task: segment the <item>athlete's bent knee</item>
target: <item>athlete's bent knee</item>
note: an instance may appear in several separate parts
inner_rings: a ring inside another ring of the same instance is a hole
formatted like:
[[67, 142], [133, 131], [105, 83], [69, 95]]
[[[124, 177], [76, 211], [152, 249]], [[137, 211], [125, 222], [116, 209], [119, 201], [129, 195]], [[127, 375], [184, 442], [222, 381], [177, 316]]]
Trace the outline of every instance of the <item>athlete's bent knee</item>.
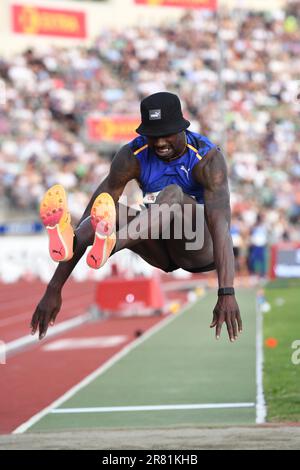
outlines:
[[184, 195], [182, 190], [179, 186], [175, 184], [171, 184], [162, 190], [158, 195], [156, 201], [157, 204], [166, 204], [170, 205], [177, 204], [183, 204], [183, 199]]

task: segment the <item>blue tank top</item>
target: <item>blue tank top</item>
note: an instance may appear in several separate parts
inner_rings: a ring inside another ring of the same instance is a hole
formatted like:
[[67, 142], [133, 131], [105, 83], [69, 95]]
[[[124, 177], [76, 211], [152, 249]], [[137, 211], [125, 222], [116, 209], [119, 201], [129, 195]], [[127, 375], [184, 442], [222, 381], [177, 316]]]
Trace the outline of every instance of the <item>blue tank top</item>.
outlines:
[[204, 195], [204, 189], [202, 185], [194, 180], [192, 173], [193, 168], [212, 148], [217, 147], [209, 139], [201, 135], [187, 130], [186, 133], [187, 144], [185, 153], [179, 158], [170, 162], [164, 162], [158, 158], [153, 150], [148, 147], [147, 138], [144, 136], [139, 136], [129, 143], [133, 153], [139, 161], [141, 170], [140, 177], [141, 188], [144, 194], [157, 192], [172, 184], [176, 184], [182, 188], [183, 192], [189, 195], [194, 196], [198, 203], [204, 204], [203, 193]]

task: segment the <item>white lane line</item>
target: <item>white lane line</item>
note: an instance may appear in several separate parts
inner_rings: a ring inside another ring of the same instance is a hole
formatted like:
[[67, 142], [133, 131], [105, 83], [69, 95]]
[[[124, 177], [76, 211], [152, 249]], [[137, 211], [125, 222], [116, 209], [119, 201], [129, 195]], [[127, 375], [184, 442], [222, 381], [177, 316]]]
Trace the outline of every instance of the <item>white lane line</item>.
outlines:
[[103, 413], [118, 412], [141, 411], [156, 411], [179, 410], [216, 409], [250, 408], [255, 407], [255, 403], [213, 403], [209, 404], [190, 404], [164, 405], [142, 406], [127, 406], [105, 407], [74, 408], [62, 408], [54, 409], [50, 412], [53, 414], [65, 414], [88, 413]]
[[[50, 328], [47, 333], [47, 339], [58, 334], [69, 330], [86, 322], [91, 319], [90, 312], [86, 314], [80, 315], [75, 318], [70, 319]], [[30, 345], [37, 344], [41, 344], [37, 339], [36, 335], [32, 335], [28, 334], [28, 335], [22, 337], [7, 343], [6, 344], [6, 353], [9, 354]]]
[[267, 414], [264, 394], [263, 383], [263, 365], [264, 361], [263, 346], [263, 316], [258, 296], [257, 294], [256, 301], [256, 388], [257, 392], [256, 395], [256, 423], [261, 424], [265, 423]]
[[43, 417], [52, 412], [53, 409], [58, 407], [72, 397], [79, 391], [89, 384], [118, 362], [121, 359], [137, 347], [177, 318], [181, 316], [197, 302], [199, 301], [199, 297], [197, 301], [192, 303], [187, 306], [180, 312], [175, 315], [170, 315], [151, 328], [144, 334], [126, 346], [113, 356], [106, 362], [60, 397], [21, 425], [16, 428], [13, 432], [13, 434], [23, 433], [43, 418]]
[[[16, 314], [18, 315], [9, 316], [6, 318], [0, 320], [0, 327], [8, 326], [12, 324], [17, 323], [25, 319], [28, 319], [28, 324], [30, 320], [35, 309], [35, 306], [29, 309], [26, 309], [24, 313]], [[75, 301], [71, 304], [67, 302], [64, 302], [64, 308], [66, 315], [69, 310], [71, 310], [72, 311], [72, 315], [74, 314], [73, 309], [75, 308], [73, 307], [78, 307], [78, 299], [77, 302]], [[78, 309], [78, 313], [80, 313], [85, 310], [85, 306], [81, 307], [83, 308]], [[82, 300], [82, 296], [81, 299], [79, 300]]]
[[89, 337], [73, 338], [61, 339], [53, 341], [43, 347], [43, 351], [54, 351], [69, 350], [80, 349], [107, 348], [115, 347], [120, 344], [125, 343], [128, 339], [128, 337], [124, 335], [112, 335], [110, 336]]

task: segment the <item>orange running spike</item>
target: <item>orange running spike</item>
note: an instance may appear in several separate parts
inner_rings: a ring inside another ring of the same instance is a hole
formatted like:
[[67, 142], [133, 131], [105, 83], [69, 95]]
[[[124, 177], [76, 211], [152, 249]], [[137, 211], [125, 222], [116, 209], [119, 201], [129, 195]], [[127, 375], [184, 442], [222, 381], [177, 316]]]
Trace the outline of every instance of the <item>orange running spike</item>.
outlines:
[[67, 205], [67, 200], [65, 190], [61, 185], [58, 184], [51, 187], [45, 194], [40, 204], [40, 216], [43, 224], [48, 232], [49, 238], [49, 252], [52, 259], [57, 262], [66, 261], [72, 258], [73, 254], [73, 242], [74, 232], [71, 223], [71, 217]]
[[92, 248], [90, 250], [87, 255], [86, 261], [89, 266], [94, 269], [98, 269], [105, 264], [111, 253], [115, 245], [116, 241], [115, 225], [116, 223], [116, 212], [114, 200], [108, 193], [101, 193], [94, 201], [91, 211], [91, 222], [95, 232], [95, 236]]

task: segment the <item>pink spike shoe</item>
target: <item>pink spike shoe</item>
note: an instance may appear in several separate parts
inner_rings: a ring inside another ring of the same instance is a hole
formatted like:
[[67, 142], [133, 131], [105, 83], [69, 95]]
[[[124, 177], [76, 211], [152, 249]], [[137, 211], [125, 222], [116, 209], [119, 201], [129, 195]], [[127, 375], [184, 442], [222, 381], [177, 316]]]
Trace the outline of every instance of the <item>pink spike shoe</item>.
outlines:
[[91, 211], [91, 222], [95, 232], [95, 236], [93, 244], [87, 255], [86, 261], [89, 266], [94, 269], [98, 269], [104, 265], [109, 257], [116, 243], [116, 235], [115, 231], [116, 219], [116, 210], [113, 198], [107, 193], [101, 193], [94, 201]]
[[64, 188], [59, 184], [58, 184], [51, 187], [45, 194], [40, 204], [40, 215], [42, 222], [46, 229], [49, 237], [49, 252], [52, 259], [57, 262], [66, 261], [71, 259], [73, 255], [73, 242], [74, 232], [71, 223], [71, 216], [68, 210], [66, 194]]

